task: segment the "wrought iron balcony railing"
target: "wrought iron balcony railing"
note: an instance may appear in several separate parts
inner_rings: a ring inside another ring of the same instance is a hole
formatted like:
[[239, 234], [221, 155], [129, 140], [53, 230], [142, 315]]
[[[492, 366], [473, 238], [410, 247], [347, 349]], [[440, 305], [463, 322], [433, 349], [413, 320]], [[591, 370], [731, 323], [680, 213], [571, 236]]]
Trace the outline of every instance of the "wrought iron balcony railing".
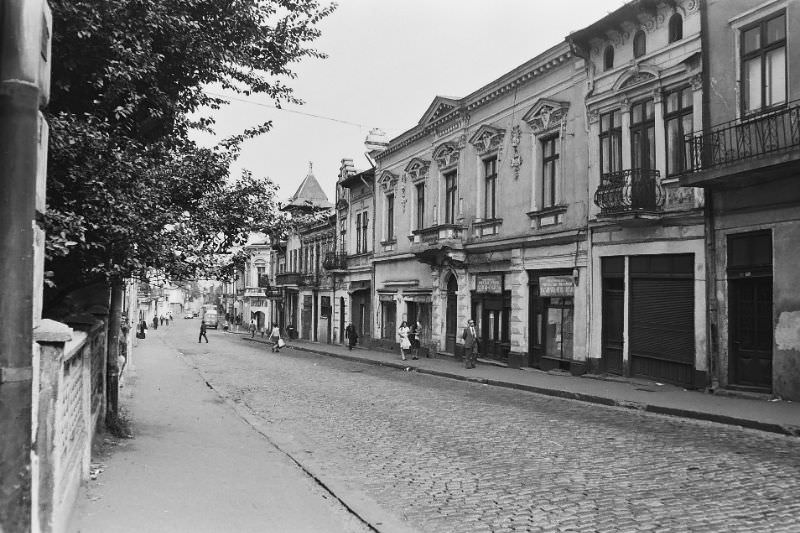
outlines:
[[347, 257], [343, 254], [339, 254], [335, 252], [326, 252], [322, 265], [324, 269], [331, 271], [334, 270], [347, 270]]
[[689, 166], [685, 173], [698, 172], [800, 147], [800, 101], [795, 101], [785, 107], [754, 116], [746, 117], [720, 124], [703, 133], [686, 134], [685, 139], [688, 152]]
[[299, 285], [308, 286], [318, 286], [320, 282], [320, 278], [318, 273], [303, 273]]
[[601, 208], [601, 215], [618, 215], [660, 211], [663, 207], [665, 199], [665, 191], [660, 182], [660, 173], [656, 170], [629, 169], [605, 174], [601, 178], [601, 183], [594, 195], [595, 204]]

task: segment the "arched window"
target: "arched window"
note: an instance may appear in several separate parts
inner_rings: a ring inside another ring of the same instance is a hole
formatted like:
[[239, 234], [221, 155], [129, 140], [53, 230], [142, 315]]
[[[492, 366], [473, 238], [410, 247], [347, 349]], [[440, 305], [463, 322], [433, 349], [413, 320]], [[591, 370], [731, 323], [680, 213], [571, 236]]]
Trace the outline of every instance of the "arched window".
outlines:
[[614, 64], [614, 48], [612, 45], [608, 45], [604, 50], [603, 61], [604, 71], [607, 71], [613, 68]]
[[683, 38], [683, 25], [682, 16], [678, 13], [674, 13], [671, 17], [668, 24], [669, 38], [669, 43], [675, 42]]
[[644, 31], [638, 30], [633, 39], [633, 52], [634, 58], [638, 58], [643, 56], [646, 52], [646, 37]]

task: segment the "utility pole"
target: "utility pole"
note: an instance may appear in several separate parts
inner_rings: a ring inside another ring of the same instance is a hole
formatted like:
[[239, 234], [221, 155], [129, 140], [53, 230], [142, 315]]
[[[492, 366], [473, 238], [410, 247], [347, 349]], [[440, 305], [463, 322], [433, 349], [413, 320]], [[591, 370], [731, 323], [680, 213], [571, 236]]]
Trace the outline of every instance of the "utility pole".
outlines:
[[0, 197], [0, 285], [0, 314], [3, 324], [0, 330], [0, 471], [0, 531], [26, 531], [37, 529], [32, 510], [32, 492], [36, 486], [31, 473], [33, 383], [34, 360], [39, 348], [34, 348], [33, 332], [41, 317], [44, 250], [44, 233], [38, 223], [45, 210], [47, 125], [40, 111], [49, 99], [51, 15], [46, 0], [0, 0], [0, 170], [2, 193]]

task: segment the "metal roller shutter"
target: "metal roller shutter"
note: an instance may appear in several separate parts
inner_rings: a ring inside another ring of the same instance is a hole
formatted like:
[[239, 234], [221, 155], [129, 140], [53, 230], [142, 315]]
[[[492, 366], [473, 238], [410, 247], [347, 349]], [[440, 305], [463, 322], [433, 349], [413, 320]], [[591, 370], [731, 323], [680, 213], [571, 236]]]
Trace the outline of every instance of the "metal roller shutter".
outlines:
[[632, 256], [630, 267], [630, 312], [629, 327], [631, 375], [684, 385], [692, 385], [695, 356], [693, 256], [688, 255]]

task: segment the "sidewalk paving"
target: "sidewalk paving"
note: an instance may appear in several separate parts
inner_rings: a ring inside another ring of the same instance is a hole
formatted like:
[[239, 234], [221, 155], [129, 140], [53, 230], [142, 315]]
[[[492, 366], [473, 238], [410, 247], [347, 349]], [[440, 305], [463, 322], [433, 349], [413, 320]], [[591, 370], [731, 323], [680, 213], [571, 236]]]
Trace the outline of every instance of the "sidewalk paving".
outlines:
[[[319, 343], [301, 340], [287, 341], [288, 348], [369, 364], [373, 364], [454, 379], [481, 383], [581, 401], [738, 426], [791, 436], [800, 437], [800, 403], [775, 399], [736, 397], [726, 394], [711, 394], [646, 380], [591, 375], [579, 376], [558, 372], [546, 372], [533, 369], [514, 369], [479, 359], [477, 369], [466, 369], [455, 359], [438, 356], [430, 358], [402, 361], [397, 353], [381, 350], [356, 347], [352, 351], [343, 345]], [[266, 338], [258, 336], [252, 338], [245, 332], [229, 332], [241, 335], [248, 341], [269, 344]]]

